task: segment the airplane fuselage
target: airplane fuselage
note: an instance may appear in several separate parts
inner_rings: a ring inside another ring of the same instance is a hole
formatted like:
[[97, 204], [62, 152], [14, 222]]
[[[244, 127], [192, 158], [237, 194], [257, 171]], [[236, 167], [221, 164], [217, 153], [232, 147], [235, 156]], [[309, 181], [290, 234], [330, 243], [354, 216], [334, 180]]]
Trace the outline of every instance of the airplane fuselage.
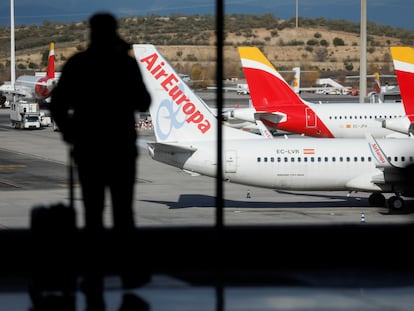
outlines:
[[15, 85], [17, 90], [20, 90], [21, 92], [26, 94], [26, 98], [32, 98], [43, 99], [49, 97], [51, 91], [55, 84], [57, 80], [56, 78], [50, 78], [46, 76], [42, 77], [43, 76], [37, 76], [23, 75], [16, 79]]
[[[239, 141], [237, 140], [225, 141], [223, 147], [223, 161], [224, 179], [235, 183], [281, 190], [326, 190], [355, 190], [371, 192], [379, 191], [386, 192], [392, 192], [402, 186], [398, 184], [392, 185], [384, 182], [384, 176], [382, 170], [376, 167], [377, 163], [367, 141], [351, 139], [322, 140], [313, 138], [283, 138], [270, 140]], [[197, 150], [191, 155], [186, 153], [160, 152], [155, 151], [154, 159], [183, 169], [215, 178], [217, 167], [214, 154], [216, 148], [214, 142], [193, 142], [187, 146], [197, 146]], [[414, 139], [379, 139], [379, 143], [384, 151], [389, 155], [392, 164], [399, 167], [403, 167], [414, 163]], [[254, 145], [254, 150], [250, 147]]]
[[328, 103], [330, 104], [319, 104], [297, 105], [293, 104], [280, 106], [277, 111], [286, 115], [286, 119], [281, 122], [275, 123], [269, 118], [264, 117], [261, 119], [267, 126], [291, 132], [299, 133], [314, 137], [329, 138], [337, 137], [341, 138], [364, 137], [367, 132], [376, 137], [405, 137], [409, 136], [382, 127], [382, 120], [398, 119], [404, 117], [405, 113], [402, 103], [386, 104], [366, 104], [352, 103], [342, 104]]
[[244, 72], [249, 85], [252, 101], [257, 113], [255, 117], [259, 117], [264, 124], [270, 127], [314, 137], [329, 138], [364, 137], [367, 132], [376, 137], [406, 137], [410, 135], [407, 119], [409, 113], [403, 103], [388, 103], [378, 104], [364, 103], [316, 104], [305, 101], [295, 93], [258, 48], [252, 47], [239, 47]]

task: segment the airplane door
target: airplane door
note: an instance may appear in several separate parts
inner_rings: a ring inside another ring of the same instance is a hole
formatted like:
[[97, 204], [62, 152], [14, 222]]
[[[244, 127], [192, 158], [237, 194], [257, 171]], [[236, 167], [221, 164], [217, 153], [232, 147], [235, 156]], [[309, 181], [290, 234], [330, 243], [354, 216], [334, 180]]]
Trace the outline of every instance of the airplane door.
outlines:
[[224, 172], [227, 173], [235, 173], [237, 168], [237, 155], [235, 150], [226, 150], [225, 155], [225, 159]]
[[306, 116], [306, 127], [309, 128], [315, 128], [317, 125], [316, 115], [314, 111], [310, 108], [306, 108], [305, 112]]

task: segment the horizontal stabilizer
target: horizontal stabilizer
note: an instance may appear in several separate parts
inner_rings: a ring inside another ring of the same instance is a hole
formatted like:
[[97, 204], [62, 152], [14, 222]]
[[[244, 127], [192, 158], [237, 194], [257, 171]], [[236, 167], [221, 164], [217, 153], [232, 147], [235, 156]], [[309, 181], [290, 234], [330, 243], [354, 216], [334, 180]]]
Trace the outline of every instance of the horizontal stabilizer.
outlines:
[[284, 113], [276, 112], [270, 113], [272, 112], [257, 112], [254, 114], [255, 120], [265, 120], [273, 123], [276, 124], [283, 122], [285, 122], [287, 119], [287, 115]]
[[198, 149], [196, 148], [181, 145], [177, 145], [173, 143], [162, 143], [152, 142], [148, 142], [148, 146], [153, 150], [157, 150], [159, 152], [166, 152], [185, 153], [192, 153], [194, 152]]

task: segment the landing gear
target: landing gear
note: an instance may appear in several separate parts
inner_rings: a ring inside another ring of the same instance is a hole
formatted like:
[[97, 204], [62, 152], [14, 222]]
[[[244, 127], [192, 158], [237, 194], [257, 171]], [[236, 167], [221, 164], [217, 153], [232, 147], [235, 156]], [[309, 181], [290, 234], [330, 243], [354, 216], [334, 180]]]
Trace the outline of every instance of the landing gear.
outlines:
[[371, 194], [368, 199], [369, 205], [375, 207], [381, 207], [385, 206], [385, 198], [383, 194], [379, 192], [375, 192]]
[[404, 201], [400, 196], [396, 195], [397, 196], [393, 196], [388, 199], [388, 206], [389, 210], [391, 210], [398, 211], [403, 209], [404, 207]]
[[[388, 209], [391, 211], [401, 211], [404, 207], [405, 204], [403, 199], [401, 198], [399, 194], [390, 197], [387, 201]], [[383, 194], [378, 192], [375, 192], [370, 195], [368, 199], [369, 205], [375, 207], [385, 207], [386, 205], [386, 200]]]

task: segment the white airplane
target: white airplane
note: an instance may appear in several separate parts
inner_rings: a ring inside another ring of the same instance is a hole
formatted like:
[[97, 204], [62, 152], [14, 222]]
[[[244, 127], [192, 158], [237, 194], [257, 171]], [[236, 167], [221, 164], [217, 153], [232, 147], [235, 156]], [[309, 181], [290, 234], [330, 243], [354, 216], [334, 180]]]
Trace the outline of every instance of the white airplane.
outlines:
[[[267, 139], [263, 136], [223, 126], [223, 176], [226, 181], [252, 186], [284, 190], [329, 191], [353, 191], [372, 192], [368, 200], [371, 205], [384, 205], [386, 201], [383, 193], [396, 193], [388, 199], [388, 206], [395, 209], [403, 207], [404, 201], [401, 196], [412, 195], [412, 189], [406, 185], [403, 172], [405, 167], [414, 163], [414, 139], [409, 138], [376, 140], [372, 137], [355, 139], [324, 139], [305, 137], [285, 139]], [[213, 177], [217, 176], [216, 133], [219, 123], [206, 104], [197, 96], [190, 89], [153, 45], [135, 44], [133, 48], [145, 82], [152, 98], [150, 109], [156, 141], [148, 143], [148, 152], [153, 159], [192, 173]]]
[[403, 103], [384, 103], [380, 104], [358, 103], [340, 103], [318, 104], [305, 101], [296, 94], [257, 47], [238, 47], [244, 71], [249, 87], [252, 101], [255, 109], [244, 108], [231, 111], [226, 119], [234, 118], [254, 122], [259, 119], [270, 128], [316, 137], [325, 138], [343, 137], [341, 138], [364, 137], [367, 132], [376, 137], [406, 137], [410, 135], [409, 126], [403, 121], [408, 112]]
[[4, 84], [0, 86], [0, 90], [5, 94], [20, 96], [26, 99], [43, 100], [49, 97], [52, 90], [55, 85], [56, 85], [58, 77], [55, 74], [55, 63], [54, 42], [51, 42], [49, 51], [47, 72], [43, 75], [22, 75], [16, 79], [14, 89], [10, 82]]
[[300, 67], [293, 67], [292, 70], [294, 74], [293, 79], [292, 88], [296, 94], [300, 94], [302, 91], [309, 92], [313, 92], [319, 94], [330, 94], [337, 95], [344, 94], [342, 95], [348, 94], [352, 92], [352, 87], [346, 87], [342, 85], [336, 81], [330, 78], [325, 78], [317, 79], [316, 83], [322, 86], [318, 87], [300, 87], [300, 81], [301, 71]]

